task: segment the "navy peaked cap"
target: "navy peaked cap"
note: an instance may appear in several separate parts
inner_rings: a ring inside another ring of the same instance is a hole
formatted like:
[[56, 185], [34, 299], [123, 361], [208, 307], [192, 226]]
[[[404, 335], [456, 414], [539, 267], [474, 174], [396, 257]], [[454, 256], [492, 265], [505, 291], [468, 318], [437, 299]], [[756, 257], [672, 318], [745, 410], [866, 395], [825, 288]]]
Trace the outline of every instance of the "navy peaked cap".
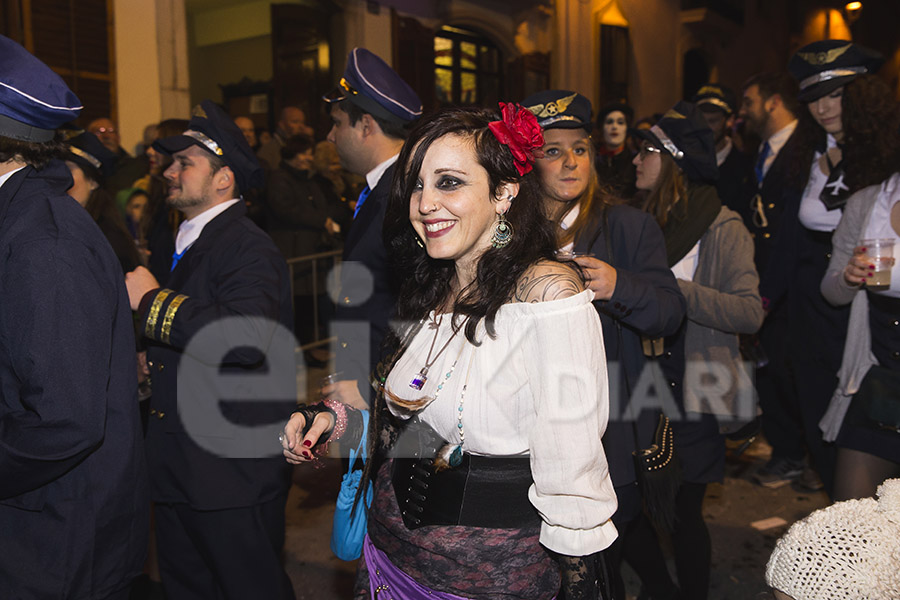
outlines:
[[572, 129], [581, 128], [590, 134], [592, 129], [592, 123], [591, 119], [592, 107], [590, 101], [585, 97], [577, 92], [562, 90], [547, 90], [532, 95], [525, 99], [522, 103], [537, 119], [539, 125], [544, 129]]
[[195, 107], [187, 129], [183, 134], [156, 140], [153, 144], [154, 149], [170, 155], [195, 145], [220, 158], [234, 172], [237, 184], [241, 192], [254, 188], [263, 187], [263, 171], [255, 155], [240, 130], [229, 115], [213, 101], [206, 99]]
[[338, 87], [322, 99], [329, 103], [348, 100], [366, 112], [385, 120], [403, 125], [415, 120], [422, 115], [422, 102], [414, 90], [386, 63], [379, 57], [366, 49], [357, 47], [349, 53], [347, 64]]
[[28, 142], [46, 142], [53, 139], [57, 128], [78, 117], [82, 108], [81, 102], [68, 87], [61, 77], [17, 43], [0, 34], [0, 136]]
[[69, 147], [66, 159], [76, 163], [84, 170], [84, 167], [94, 170], [102, 177], [109, 177], [114, 171], [117, 156], [102, 144], [95, 134], [85, 131], [68, 141]]
[[708, 83], [701, 87], [692, 99], [692, 102], [702, 109], [706, 109], [709, 107], [715, 107], [723, 111], [726, 115], [730, 115], [735, 112], [736, 104], [736, 97], [733, 91], [723, 85]]
[[692, 103], [679, 101], [673, 108], [666, 112], [660, 120], [648, 130], [630, 130], [634, 136], [647, 141], [657, 148], [670, 154], [689, 180], [697, 182], [715, 182], [718, 178], [718, 169], [716, 159], [715, 143], [713, 133], [701, 111]]
[[884, 62], [884, 57], [877, 52], [845, 40], [823, 40], [806, 45], [799, 49], [789, 61], [788, 68], [791, 74], [798, 82], [800, 90], [797, 98], [802, 102], [811, 102], [847, 84], [861, 74], [876, 72]]

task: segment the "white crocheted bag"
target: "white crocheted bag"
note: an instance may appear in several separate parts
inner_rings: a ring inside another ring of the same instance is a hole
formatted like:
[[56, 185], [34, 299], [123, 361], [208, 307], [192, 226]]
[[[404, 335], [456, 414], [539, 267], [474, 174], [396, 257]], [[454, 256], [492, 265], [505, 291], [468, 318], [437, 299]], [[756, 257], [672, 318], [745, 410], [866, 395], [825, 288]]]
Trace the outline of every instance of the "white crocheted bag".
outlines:
[[814, 512], [806, 518], [793, 524], [783, 537], [779, 539], [767, 565], [766, 580], [770, 586], [798, 600], [900, 600], [900, 478], [884, 481], [878, 489], [879, 500], [869, 499], [844, 501]]

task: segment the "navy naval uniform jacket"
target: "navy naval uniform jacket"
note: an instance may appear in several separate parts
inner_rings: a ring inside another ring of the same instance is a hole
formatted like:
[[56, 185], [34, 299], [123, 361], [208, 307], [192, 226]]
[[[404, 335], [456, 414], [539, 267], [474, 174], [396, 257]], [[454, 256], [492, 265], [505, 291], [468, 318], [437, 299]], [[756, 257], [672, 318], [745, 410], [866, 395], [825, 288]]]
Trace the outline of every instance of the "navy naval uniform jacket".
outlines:
[[[629, 206], [619, 205], [607, 208], [608, 233], [603, 222], [602, 211], [597, 214], [584, 235], [575, 240], [574, 251], [593, 253], [597, 258], [615, 267], [617, 271], [616, 287], [610, 300], [593, 302], [602, 323], [605, 350], [610, 368], [610, 416], [603, 442], [609, 465], [610, 476], [616, 488], [635, 485], [636, 477], [632, 453], [639, 446], [649, 448], [659, 413], [653, 409], [641, 411], [637, 427], [639, 439], [635, 439], [633, 420], [625, 417], [625, 409], [632, 393], [647, 382], [652, 373], [643, 371], [650, 361], [644, 356], [641, 337], [656, 338], [671, 335], [679, 330], [686, 314], [686, 302], [675, 278], [667, 263], [664, 236], [651, 215]], [[629, 506], [621, 501], [613, 522], [621, 524], [635, 517], [641, 503]], [[660, 402], [645, 398], [633, 400], [640, 406], [659, 406]], [[668, 371], [660, 368], [657, 372], [666, 376]], [[683, 373], [683, 352], [680, 364]], [[675, 384], [680, 386], [680, 376]]]
[[[227, 375], [264, 375], [272, 359], [265, 356], [278, 325], [292, 333], [292, 313], [287, 264], [270, 238], [246, 217], [247, 208], [239, 201], [206, 224], [196, 242], [184, 253], [162, 288], [147, 293], [140, 304], [141, 330], [148, 339], [148, 353], [153, 389], [146, 441], [153, 500], [160, 503], [185, 503], [196, 510], [214, 510], [253, 506], [286, 493], [289, 486], [289, 467], [282, 457], [276, 431], [271, 436], [271, 455], [262, 458], [233, 458], [208, 450], [202, 436], [223, 436], [226, 440], [240, 438], [242, 434], [216, 429], [215, 420], [222, 417], [237, 426], [250, 427], [278, 423], [279, 430], [296, 406], [296, 387], [291, 386], [292, 397], [272, 398], [270, 402], [247, 401], [254, 393], [241, 397], [241, 387], [230, 382]], [[211, 428], [186, 427], [180, 411], [196, 408], [200, 394], [223, 400], [209, 409], [222, 411], [210, 417]], [[201, 329], [212, 343], [195, 350], [189, 344]], [[253, 346], [236, 341], [239, 333], [249, 333]], [[264, 317], [266, 326], [252, 323], [247, 317]], [[227, 317], [239, 317], [238, 321], [222, 322]]]
[[103, 599], [123, 590], [141, 570], [147, 546], [149, 504], [137, 395], [133, 323], [121, 268], [106, 239], [86, 211], [65, 193], [73, 181], [63, 162], [54, 161], [39, 172], [29, 166], [12, 175], [0, 189], [0, 445], [0, 596], [7, 598]]
[[336, 357], [337, 370], [343, 373], [342, 379], [357, 379], [362, 396], [370, 401], [373, 396], [368, 377], [379, 361], [382, 343], [388, 331], [389, 322], [395, 311], [397, 298], [397, 281], [391, 269], [382, 231], [393, 176], [396, 163], [386, 170], [366, 200], [349, 229], [345, 243], [343, 256], [344, 266], [333, 331], [337, 338]]

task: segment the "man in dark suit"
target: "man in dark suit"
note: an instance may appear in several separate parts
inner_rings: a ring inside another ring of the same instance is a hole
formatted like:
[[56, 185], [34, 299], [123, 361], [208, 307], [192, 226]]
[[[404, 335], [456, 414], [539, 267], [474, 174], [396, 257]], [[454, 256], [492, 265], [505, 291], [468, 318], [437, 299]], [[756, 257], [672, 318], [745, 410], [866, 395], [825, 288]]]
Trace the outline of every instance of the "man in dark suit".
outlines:
[[323, 393], [359, 408], [367, 408], [370, 397], [369, 376], [380, 358], [380, 348], [395, 308], [397, 283], [389, 268], [387, 253], [382, 236], [382, 228], [395, 164], [411, 123], [422, 114], [422, 104], [416, 93], [380, 58], [362, 47], [351, 50], [340, 86], [323, 99], [331, 105], [332, 128], [327, 139], [335, 144], [344, 169], [366, 178], [367, 185], [360, 195], [344, 246], [341, 288], [337, 298], [336, 318], [332, 330], [338, 339], [336, 350], [336, 366], [343, 380], [323, 389]]
[[147, 443], [162, 582], [169, 599], [248, 598], [293, 599], [292, 587], [280, 561], [284, 537], [284, 511], [290, 472], [279, 453], [278, 432], [296, 404], [291, 303], [287, 264], [272, 241], [248, 219], [239, 192], [262, 184], [262, 170], [236, 124], [217, 106], [208, 99], [195, 108], [187, 132], [154, 142], [155, 150], [173, 155], [174, 163], [163, 173], [169, 184], [168, 204], [182, 211], [186, 218], [179, 228], [171, 273], [163, 288], [143, 266], [125, 276], [130, 300], [148, 342], [148, 358], [153, 384]]
[[87, 212], [65, 193], [74, 181], [61, 159], [66, 149], [54, 130], [78, 116], [82, 105], [59, 76], [10, 39], [0, 36], [0, 252], [4, 258], [0, 267], [0, 594], [5, 598], [55, 598], [121, 600], [128, 598], [130, 584], [143, 565], [149, 529], [149, 505], [138, 407], [133, 325], [121, 269], [108, 243]]
[[[760, 289], [765, 290], [769, 282], [781, 278], [786, 261], [780, 259], [774, 251], [786, 210], [797, 202], [802, 191], [792, 169], [798, 142], [794, 133], [797, 123], [796, 82], [786, 73], [761, 73], [745, 82], [740, 114], [749, 128], [763, 140], [754, 163], [758, 188], [748, 207], [741, 214], [754, 239], [756, 264], [760, 277]], [[762, 485], [777, 487], [796, 479], [804, 472], [804, 435], [790, 365], [787, 334], [789, 330], [786, 302], [780, 301], [768, 306], [767, 298], [763, 297], [767, 317], [759, 333], [760, 345], [768, 360], [768, 364], [757, 371], [757, 379], [763, 431], [772, 448], [772, 458], [755, 476]]]

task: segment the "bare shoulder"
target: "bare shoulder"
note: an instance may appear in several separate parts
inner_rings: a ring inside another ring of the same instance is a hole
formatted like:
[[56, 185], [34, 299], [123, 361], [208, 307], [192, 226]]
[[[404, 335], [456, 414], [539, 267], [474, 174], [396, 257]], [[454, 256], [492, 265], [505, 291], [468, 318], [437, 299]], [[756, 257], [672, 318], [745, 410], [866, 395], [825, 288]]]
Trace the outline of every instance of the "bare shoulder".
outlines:
[[520, 279], [516, 287], [515, 298], [517, 302], [535, 303], [556, 300], [576, 295], [585, 289], [580, 275], [574, 267], [567, 264], [551, 261], [541, 261], [528, 269]]

